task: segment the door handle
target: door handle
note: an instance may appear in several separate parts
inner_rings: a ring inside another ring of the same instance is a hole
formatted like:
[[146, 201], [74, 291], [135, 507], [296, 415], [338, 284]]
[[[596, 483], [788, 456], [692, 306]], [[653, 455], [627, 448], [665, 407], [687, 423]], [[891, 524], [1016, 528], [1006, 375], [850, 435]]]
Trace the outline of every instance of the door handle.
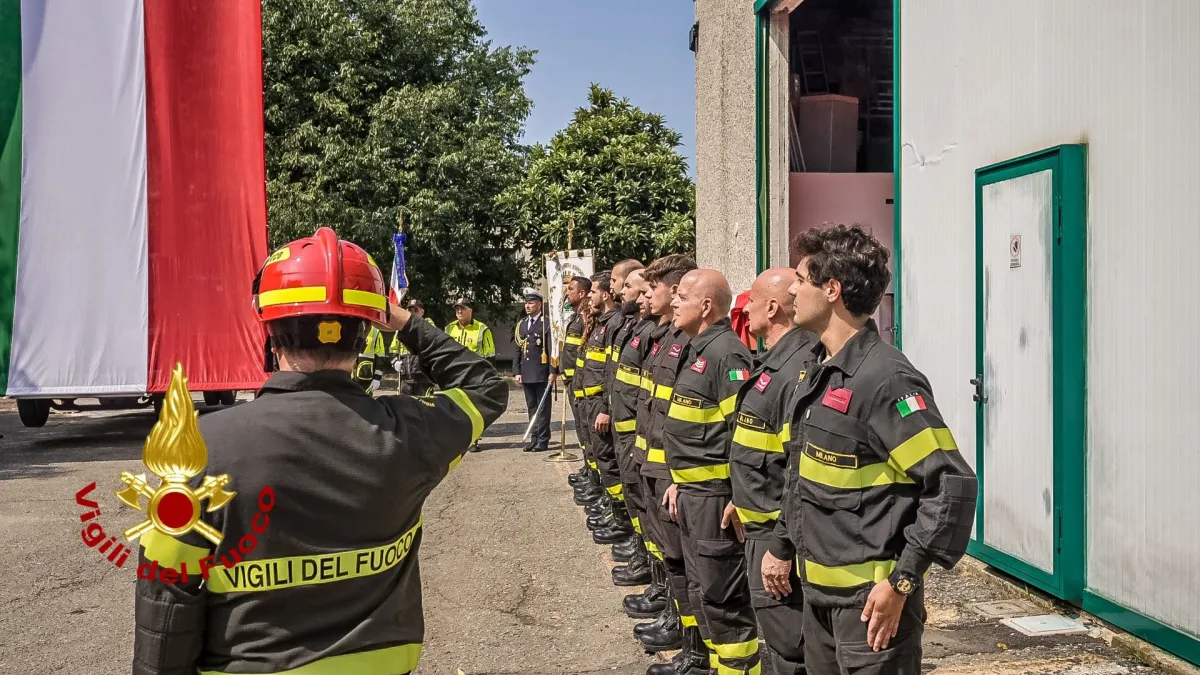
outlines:
[[984, 395], [983, 388], [983, 376], [980, 374], [970, 380], [970, 384], [974, 385], [975, 389], [975, 393], [973, 395], [973, 400], [979, 403], [986, 404], [988, 398]]

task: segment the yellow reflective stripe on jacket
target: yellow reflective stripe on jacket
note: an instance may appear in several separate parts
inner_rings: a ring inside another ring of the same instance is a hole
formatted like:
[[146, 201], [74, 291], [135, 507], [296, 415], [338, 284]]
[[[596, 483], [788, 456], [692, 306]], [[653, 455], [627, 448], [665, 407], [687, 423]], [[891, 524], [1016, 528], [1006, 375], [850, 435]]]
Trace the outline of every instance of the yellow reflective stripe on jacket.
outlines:
[[654, 384], [652, 379], [650, 376], [643, 374], [640, 379], [640, 387], [650, 393], [654, 392]]
[[693, 408], [682, 405], [673, 401], [668, 410], [667, 416], [672, 419], [693, 423], [704, 424], [712, 424], [724, 422], [725, 418], [720, 409], [716, 407], [704, 408]]
[[471, 401], [466, 392], [458, 388], [436, 392], [436, 395], [445, 396], [451, 400], [461, 409], [467, 414], [471, 421], [472, 429], [471, 441], [473, 443], [480, 438], [485, 428], [484, 420], [479, 410]]
[[662, 464], [666, 464], [665, 455], [665, 450], [660, 448], [649, 448], [647, 451], [647, 462]]
[[790, 442], [792, 440], [791, 429], [791, 424], [786, 422], [778, 435], [780, 440], [784, 443]]
[[[362, 673], [410, 673], [416, 669], [422, 655], [422, 644], [415, 643], [328, 657], [294, 669], [283, 671], [276, 671], [276, 675], [352, 675]], [[200, 671], [200, 675], [228, 675], [221, 671], [206, 670]]]
[[906, 471], [911, 467], [938, 450], [953, 451], [959, 450], [951, 431], [947, 428], [926, 428], [902, 443], [890, 452], [890, 460], [900, 471]]
[[784, 451], [782, 434], [774, 434], [749, 428], [739, 423], [734, 430], [732, 441], [744, 447], [765, 452], [781, 453]]
[[806, 453], [801, 452], [799, 464], [799, 475], [807, 480], [831, 487], [845, 489], [862, 489], [899, 483], [912, 484], [913, 480], [886, 461], [856, 468], [836, 466], [816, 460]]
[[893, 571], [896, 564], [896, 560], [878, 561], [871, 561], [841, 566], [825, 566], [809, 560], [803, 560], [806, 579], [812, 584], [829, 587], [844, 588], [851, 588], [868, 583], [878, 583], [887, 579]]
[[590, 348], [586, 352], [586, 359], [603, 363], [607, 362], [608, 358], [607, 352], [604, 349]]
[[423, 514], [416, 524], [393, 542], [380, 546], [337, 553], [242, 561], [229, 569], [222, 564], [212, 568], [206, 583], [207, 590], [216, 593], [255, 592], [314, 585], [379, 574], [396, 566], [407, 557], [423, 523]]
[[603, 385], [596, 385], [594, 386], [588, 387], [581, 389], [577, 389], [573, 392], [576, 398], [580, 398], [594, 396], [603, 393], [604, 389]]
[[628, 433], [636, 431], [636, 427], [637, 423], [635, 418], [630, 420], [615, 422], [614, 427], [615, 431], [619, 433]]
[[718, 408], [723, 416], [727, 418], [736, 412], [737, 404], [737, 395], [735, 394], [719, 402]]
[[673, 393], [673, 387], [661, 385], [655, 385], [654, 392], [655, 399], [670, 400]]
[[770, 512], [761, 512], [734, 506], [740, 520], [744, 523], [748, 522], [757, 523], [769, 523], [778, 520], [781, 511], [777, 510]]
[[147, 559], [158, 562], [160, 566], [168, 567], [177, 571], [181, 570], [181, 564], [187, 563], [189, 571], [200, 572], [200, 560], [212, 554], [211, 549], [202, 548], [186, 544], [171, 536], [156, 530], [152, 530], [140, 537]]
[[641, 376], [618, 369], [616, 376], [616, 380], [635, 387], [640, 387], [641, 383]]
[[582, 368], [585, 366], [585, 362], [583, 358], [581, 357], [577, 357], [576, 362], [575, 364], [577, 368]]
[[635, 440], [635, 447], [642, 450], [648, 450], [648, 444], [646, 439], [644, 436], [638, 435]]
[[725, 644], [718, 643], [714, 641], [713, 649], [720, 658], [725, 659], [742, 659], [751, 657], [758, 653], [759, 647], [759, 641], [755, 639], [753, 640], [739, 643]]
[[564, 375], [567, 377], [573, 377], [575, 372], [575, 368], [564, 368]]
[[715, 480], [729, 479], [731, 474], [729, 463], [683, 469], [671, 469], [671, 477], [676, 484], [685, 483], [694, 483]]
[[566, 345], [582, 345], [582, 336], [567, 336], [564, 341]]

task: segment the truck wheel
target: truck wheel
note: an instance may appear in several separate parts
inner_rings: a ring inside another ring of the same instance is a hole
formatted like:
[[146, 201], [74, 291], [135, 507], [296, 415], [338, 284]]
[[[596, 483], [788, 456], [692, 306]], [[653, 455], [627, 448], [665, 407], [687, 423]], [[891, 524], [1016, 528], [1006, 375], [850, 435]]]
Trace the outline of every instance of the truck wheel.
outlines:
[[219, 393], [219, 400], [222, 405], [230, 406], [235, 404], [236, 401], [237, 391], [223, 391]]
[[50, 400], [46, 399], [18, 399], [17, 403], [18, 407], [19, 418], [23, 425], [28, 428], [34, 428], [43, 427], [47, 421], [51, 411]]
[[204, 402], [207, 406], [218, 406], [221, 402], [221, 392], [213, 391], [206, 391], [202, 393]]

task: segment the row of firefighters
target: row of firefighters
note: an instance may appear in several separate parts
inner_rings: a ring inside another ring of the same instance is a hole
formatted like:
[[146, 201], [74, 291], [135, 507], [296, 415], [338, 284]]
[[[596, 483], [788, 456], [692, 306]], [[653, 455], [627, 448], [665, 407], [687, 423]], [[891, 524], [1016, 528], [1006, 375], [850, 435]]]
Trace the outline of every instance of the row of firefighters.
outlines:
[[648, 620], [635, 626], [634, 634], [649, 653], [680, 649], [671, 661], [650, 666], [649, 675], [760, 672], [830, 674], [920, 673], [924, 619], [923, 581], [933, 562], [950, 569], [964, 554], [974, 516], [977, 480], [936, 409], [927, 379], [899, 352], [881, 339], [871, 316], [888, 282], [887, 251], [859, 228], [838, 227], [807, 234], [800, 267], [767, 270], [754, 282], [745, 314], [764, 351], [751, 352], [730, 325], [730, 286], [718, 271], [699, 269], [688, 256], [670, 255], [645, 266], [631, 259], [591, 278], [573, 278], [565, 295], [576, 311], [566, 331], [558, 372], [565, 384], [587, 464], [568, 478], [596, 544], [612, 545], [614, 584], [646, 588], [623, 599], [627, 615]]

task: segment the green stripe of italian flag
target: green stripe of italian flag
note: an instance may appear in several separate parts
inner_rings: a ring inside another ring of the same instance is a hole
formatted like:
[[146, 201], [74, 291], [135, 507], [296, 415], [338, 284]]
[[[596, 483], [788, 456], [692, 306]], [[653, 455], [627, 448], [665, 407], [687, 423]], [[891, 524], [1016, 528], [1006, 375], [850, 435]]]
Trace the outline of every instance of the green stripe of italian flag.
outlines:
[[896, 406], [902, 418], [921, 410], [926, 410], [926, 404], [923, 398], [920, 394], [912, 394], [898, 401]]

